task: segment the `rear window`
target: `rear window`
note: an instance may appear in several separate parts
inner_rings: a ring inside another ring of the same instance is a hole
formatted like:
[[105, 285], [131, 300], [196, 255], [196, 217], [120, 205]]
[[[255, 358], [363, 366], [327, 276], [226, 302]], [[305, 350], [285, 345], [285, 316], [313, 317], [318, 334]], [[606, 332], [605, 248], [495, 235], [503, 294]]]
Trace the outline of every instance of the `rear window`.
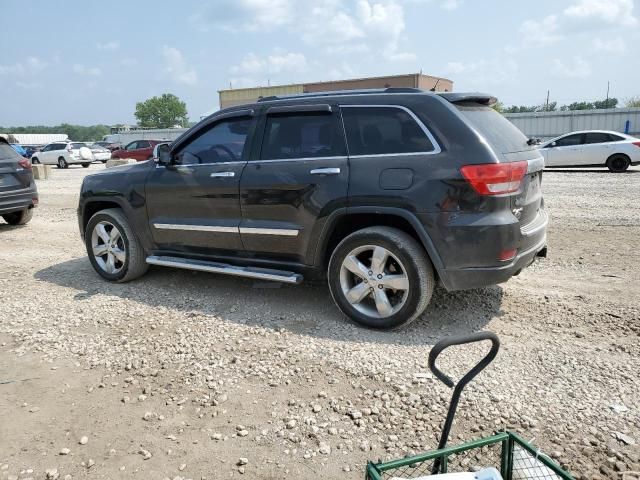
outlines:
[[14, 149], [9, 145], [3, 142], [0, 142], [0, 161], [8, 161], [6, 160], [16, 161], [20, 159], [20, 157]]
[[359, 107], [343, 106], [342, 111], [350, 156], [427, 153], [434, 150], [434, 146], [423, 129], [409, 113], [403, 109], [395, 107]]
[[482, 135], [493, 149], [500, 153], [509, 153], [530, 150], [535, 147], [527, 145], [527, 138], [520, 130], [501, 114], [489, 107], [473, 102], [462, 102], [454, 104], [455, 106], [476, 131]]
[[78, 149], [88, 146], [84, 143], [72, 143], [71, 146], [72, 149]]

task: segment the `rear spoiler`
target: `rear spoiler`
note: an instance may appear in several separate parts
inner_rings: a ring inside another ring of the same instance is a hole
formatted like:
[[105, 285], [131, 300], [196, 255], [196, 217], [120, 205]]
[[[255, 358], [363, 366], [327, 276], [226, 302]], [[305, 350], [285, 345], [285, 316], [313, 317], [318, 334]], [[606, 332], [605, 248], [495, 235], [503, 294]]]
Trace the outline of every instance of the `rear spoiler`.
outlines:
[[436, 94], [445, 99], [451, 103], [472, 102], [478, 103], [489, 106], [493, 105], [497, 102], [497, 98], [492, 96], [488, 94], [480, 93], [463, 93], [445, 92], [441, 93], [439, 92]]

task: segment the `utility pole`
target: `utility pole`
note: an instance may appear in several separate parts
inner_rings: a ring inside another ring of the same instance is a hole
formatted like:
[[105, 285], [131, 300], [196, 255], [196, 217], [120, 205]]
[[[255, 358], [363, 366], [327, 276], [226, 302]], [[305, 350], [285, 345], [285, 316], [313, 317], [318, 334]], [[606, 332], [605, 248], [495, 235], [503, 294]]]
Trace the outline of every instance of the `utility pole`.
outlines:
[[606, 97], [605, 108], [609, 108], [609, 95], [610, 83], [611, 82], [607, 81], [607, 92]]
[[550, 92], [549, 90], [547, 91], [546, 104], [545, 111], [549, 111], [549, 98]]

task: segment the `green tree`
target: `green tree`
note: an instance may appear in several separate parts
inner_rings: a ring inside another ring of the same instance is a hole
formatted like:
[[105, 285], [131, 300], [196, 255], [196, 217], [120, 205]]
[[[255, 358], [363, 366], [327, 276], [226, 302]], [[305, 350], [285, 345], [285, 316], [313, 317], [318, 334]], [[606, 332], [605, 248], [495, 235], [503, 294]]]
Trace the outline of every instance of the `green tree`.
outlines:
[[640, 96], [634, 96], [636, 97], [631, 97], [626, 100], [625, 105], [628, 108], [636, 108], [640, 107]]
[[164, 93], [160, 97], [156, 96], [136, 104], [135, 117], [137, 118], [139, 126], [143, 127], [158, 128], [170, 128], [176, 125], [186, 127], [188, 124], [187, 110], [185, 102], [181, 101], [176, 95]]
[[498, 101], [492, 105], [492, 107], [493, 109], [500, 113], [503, 113], [504, 109], [504, 106], [502, 102]]
[[616, 108], [616, 107], [618, 103], [618, 99], [616, 98], [611, 98], [607, 99], [593, 102], [595, 110], [596, 109]]

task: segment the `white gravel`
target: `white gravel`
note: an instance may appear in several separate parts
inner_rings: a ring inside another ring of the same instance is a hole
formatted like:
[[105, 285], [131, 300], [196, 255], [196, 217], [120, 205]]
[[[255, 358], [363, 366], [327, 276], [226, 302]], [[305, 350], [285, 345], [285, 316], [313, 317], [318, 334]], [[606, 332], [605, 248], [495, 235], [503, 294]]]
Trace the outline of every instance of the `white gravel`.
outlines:
[[[358, 328], [340, 316], [324, 285], [283, 286], [269, 290], [250, 280], [157, 268], [137, 282], [120, 285], [106, 284], [91, 269], [78, 235], [75, 211], [82, 176], [104, 167], [93, 164], [90, 169], [55, 170], [53, 179], [38, 182], [42, 202], [30, 224], [19, 229], [0, 223], [0, 403], [3, 412], [0, 424], [0, 480], [30, 468], [34, 478], [86, 477], [127, 478], [229, 478], [241, 474], [253, 479], [288, 478], [362, 478], [366, 461], [399, 457], [435, 448], [451, 392], [428, 372], [427, 357], [431, 345], [442, 336], [486, 329], [498, 333], [503, 345], [496, 361], [464, 391], [450, 444], [510, 428], [530, 439], [580, 478], [617, 478], [625, 471], [640, 471], [640, 253], [640, 168], [619, 176], [601, 171], [544, 173], [543, 189], [551, 218], [549, 256], [503, 286], [449, 294], [439, 290], [424, 317], [400, 332], [374, 332]], [[444, 352], [441, 367], [459, 378], [485, 351], [479, 346]]]

